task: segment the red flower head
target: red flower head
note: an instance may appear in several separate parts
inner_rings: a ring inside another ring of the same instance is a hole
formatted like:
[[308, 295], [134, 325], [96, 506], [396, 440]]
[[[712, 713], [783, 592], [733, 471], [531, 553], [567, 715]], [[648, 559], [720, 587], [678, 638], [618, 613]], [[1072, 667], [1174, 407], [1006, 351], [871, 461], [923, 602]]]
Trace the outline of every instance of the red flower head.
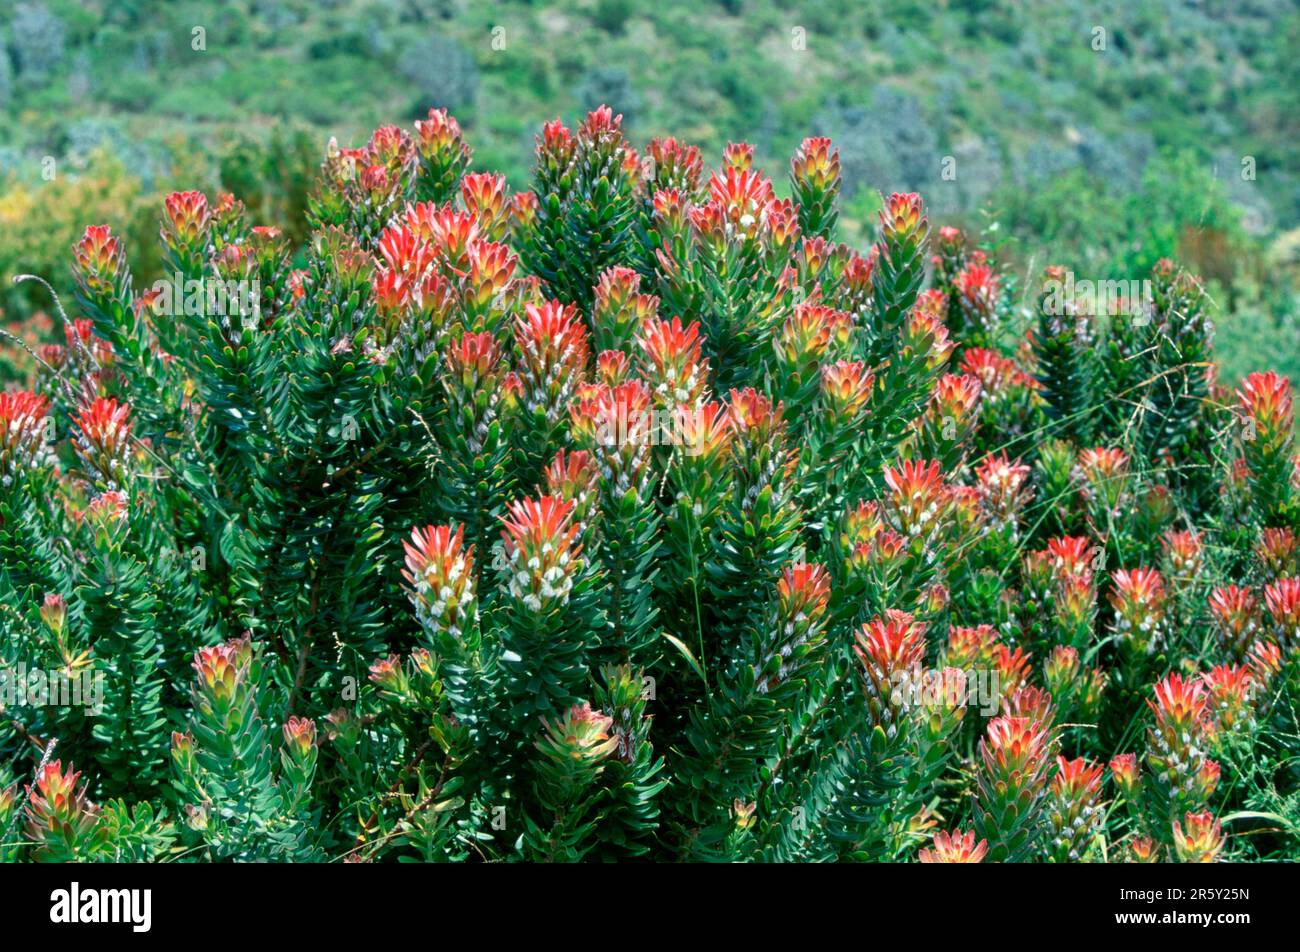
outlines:
[[52, 449], [46, 444], [48, 398], [28, 391], [0, 391], [0, 479], [6, 482], [18, 473], [52, 462]]
[[98, 397], [88, 406], [81, 407], [73, 419], [78, 431], [75, 442], [83, 462], [112, 485], [119, 485], [125, 480], [130, 453], [131, 425], [129, 419], [130, 407], [108, 397]]
[[954, 625], [949, 627], [949, 637], [946, 654], [946, 664], [964, 669], [977, 668], [986, 668], [992, 663], [995, 647], [999, 638], [997, 630], [988, 623], [972, 627], [958, 626]]
[[880, 222], [883, 236], [886, 242], [901, 242], [914, 240], [922, 234], [927, 225], [927, 221], [921, 197], [915, 193], [894, 193], [886, 201], [880, 213]]
[[1290, 382], [1287, 378], [1272, 371], [1251, 373], [1245, 380], [1238, 391], [1239, 404], [1249, 420], [1253, 422], [1257, 437], [1269, 440], [1276, 434], [1291, 431], [1293, 419], [1293, 400]]
[[1116, 756], [1110, 762], [1110, 768], [1114, 782], [1123, 795], [1130, 800], [1135, 799], [1141, 782], [1141, 776], [1136, 754], [1130, 753], [1124, 753]]
[[1176, 583], [1193, 581], [1199, 576], [1202, 565], [1203, 556], [1202, 537], [1201, 533], [1191, 530], [1175, 531], [1169, 530], [1160, 538], [1168, 573]]
[[800, 185], [820, 193], [837, 190], [840, 180], [840, 170], [839, 151], [834, 148], [830, 138], [805, 138], [791, 161], [792, 178]]
[[618, 748], [618, 735], [612, 731], [614, 719], [592, 708], [589, 702], [573, 705], [563, 718], [545, 722], [546, 733], [536, 746], [550, 761], [563, 765], [567, 771], [579, 767], [594, 770]]
[[81, 239], [74, 247], [74, 275], [79, 285], [88, 296], [93, 299], [125, 297], [129, 283], [124, 249], [120, 240], [112, 234], [108, 225], [87, 226]]
[[65, 772], [60, 761], [54, 760], [44, 764], [37, 772], [35, 786], [27, 786], [26, 828], [28, 839], [44, 845], [37, 850], [37, 857], [64, 858], [70, 850], [75, 856], [78, 849], [85, 847], [99, 821], [99, 808], [86, 797], [87, 784], [77, 785], [81, 775], [70, 767]]
[[773, 345], [777, 355], [784, 363], [797, 366], [817, 362], [830, 351], [846, 353], [853, 322], [848, 315], [821, 304], [806, 302], [797, 306], [774, 339]]
[[754, 148], [752, 144], [742, 142], [740, 143], [729, 143], [724, 147], [723, 156], [723, 168], [730, 170], [748, 171], [752, 168], [754, 153]]
[[1233, 585], [1213, 589], [1208, 600], [1210, 614], [1215, 623], [1222, 644], [1237, 661], [1243, 659], [1259, 632], [1259, 602], [1250, 590]]
[[997, 675], [1000, 692], [1004, 698], [1009, 698], [1027, 683], [1031, 666], [1031, 657], [1022, 646], [1010, 647], [1000, 642], [993, 646], [991, 662], [994, 671]]
[[927, 291], [920, 295], [907, 320], [900, 349], [904, 358], [923, 354], [927, 368], [936, 369], [947, 361], [955, 346], [951, 340], [943, 318], [944, 299], [941, 292], [932, 293]]
[[652, 186], [654, 191], [666, 188], [680, 189], [691, 195], [698, 190], [703, 168], [699, 147], [687, 145], [671, 137], [652, 139], [647, 150], [653, 163]]
[[201, 251], [206, 241], [211, 217], [207, 197], [200, 191], [173, 192], [165, 199], [163, 223], [161, 235], [164, 243], [174, 251], [181, 250], [192, 252]]
[[896, 734], [899, 719], [911, 708], [913, 699], [910, 687], [918, 677], [925, 655], [925, 624], [917, 621], [909, 614], [901, 611], [888, 611], [883, 618], [878, 617], [864, 624], [856, 634], [855, 652], [862, 666], [868, 706], [875, 724], [883, 728], [891, 739]]
[[651, 317], [645, 324], [637, 338], [643, 372], [653, 391], [656, 403], [662, 407], [674, 407], [681, 404], [696, 408], [706, 399], [709, 374], [708, 361], [702, 357], [702, 342], [699, 322], [694, 321], [685, 327], [677, 316], [668, 321]]
[[1214, 667], [1201, 678], [1210, 695], [1209, 706], [1216, 734], [1223, 732], [1230, 734], [1254, 726], [1254, 695], [1258, 685], [1249, 667], [1222, 664]]
[[430, 109], [426, 119], [416, 121], [417, 150], [422, 160], [429, 165], [440, 168], [463, 167], [470, 162], [470, 150], [464, 141], [461, 129], [456, 119], [450, 115], [446, 109]]
[[467, 548], [463, 547], [463, 529], [444, 525], [413, 529], [411, 540], [403, 542], [406, 567], [402, 574], [410, 587], [409, 597], [415, 606], [417, 619], [430, 631], [444, 632], [456, 639], [461, 638], [469, 625], [474, 623], [476, 612], [476, 594], [474, 580], [474, 553], [472, 545]]
[[976, 468], [975, 473], [982, 506], [995, 525], [1013, 527], [1025, 502], [1027, 481], [1030, 471], [1029, 467], [1018, 460], [1010, 461], [1004, 451], [996, 455], [986, 456]]
[[581, 565], [581, 547], [574, 543], [579, 528], [572, 523], [573, 503], [554, 496], [543, 496], [537, 499], [528, 499], [512, 502], [503, 521], [502, 537], [507, 565], [509, 594], [536, 615], [568, 603], [575, 577]]
[[956, 287], [964, 318], [968, 324], [989, 333], [995, 330], [996, 312], [999, 295], [999, 280], [995, 272], [986, 263], [973, 261], [956, 275]]
[[1208, 863], [1216, 861], [1224, 843], [1224, 839], [1220, 822], [1208, 811], [1197, 813], [1188, 810], [1181, 825], [1177, 820], [1173, 824], [1173, 834], [1175, 851], [1180, 861], [1187, 863]]
[[941, 831], [933, 835], [933, 849], [923, 848], [919, 851], [918, 858], [921, 863], [979, 863], [983, 861], [988, 851], [987, 840], [980, 840], [977, 844], [975, 832], [955, 830], [950, 833]]
[[316, 725], [312, 719], [291, 715], [284, 724], [282, 729], [285, 748], [295, 760], [304, 760], [308, 758], [316, 744]]
[[1284, 650], [1288, 650], [1300, 644], [1300, 578], [1281, 578], [1265, 587], [1264, 594], [1265, 606], [1272, 619], [1274, 636], [1277, 642]]
[[1205, 747], [1211, 727], [1208, 691], [1201, 679], [1185, 679], [1176, 671], [1155, 685], [1154, 699], [1147, 702], [1155, 716], [1155, 725], [1148, 732], [1148, 761], [1154, 775], [1168, 788], [1170, 796], [1186, 802], [1204, 802], [1209, 793], [1203, 785], [1216, 778], [1202, 773], [1207, 761]]
[[839, 361], [821, 365], [821, 393], [828, 416], [836, 424], [847, 425], [855, 421], [866, 407], [874, 384], [874, 376], [863, 361]]
[[937, 381], [931, 396], [930, 414], [939, 421], [952, 421], [959, 427], [964, 427], [974, 422], [981, 389], [979, 378], [966, 374], [945, 374]]
[[1300, 568], [1300, 562], [1297, 558], [1300, 544], [1294, 532], [1288, 527], [1264, 528], [1254, 551], [1270, 579], [1296, 575]]
[[907, 536], [930, 535], [937, 524], [946, 517], [950, 503], [950, 491], [944, 480], [941, 464], [937, 461], [903, 460], [895, 467], [887, 467], [883, 475], [891, 492], [888, 502], [888, 511], [896, 528]]
[[1057, 698], [1068, 698], [1076, 689], [1082, 669], [1077, 649], [1068, 645], [1055, 645], [1044, 664], [1044, 680], [1051, 695]]
[[544, 411], [551, 422], [557, 420], [569, 398], [584, 378], [589, 354], [586, 327], [575, 307], [547, 300], [542, 305], [526, 304], [524, 316], [518, 319], [515, 330], [515, 338], [521, 354], [519, 374], [523, 389], [525, 409], [530, 413]]
[[590, 453], [580, 450], [568, 452], [561, 450], [547, 468], [544, 481], [547, 493], [574, 504], [573, 519], [584, 525], [588, 524], [599, 498], [599, 468]]
[[649, 474], [651, 446], [665, 435], [656, 433], [650, 391], [641, 380], [632, 379], [616, 387], [598, 385], [570, 405], [571, 435], [575, 442], [593, 454], [599, 463], [605, 485], [619, 498], [630, 489], [644, 491]]
[[747, 168], [741, 169], [729, 166], [723, 178], [715, 171], [710, 181], [710, 191], [712, 202], [719, 206], [726, 221], [746, 235], [753, 235], [758, 225], [764, 221], [768, 209], [776, 200], [770, 181], [759, 172]]
[[1056, 860], [1062, 862], [1077, 862], [1085, 855], [1094, 834], [1100, 827], [1104, 818], [1099, 802], [1102, 784], [1103, 768], [1082, 758], [1070, 760], [1058, 755], [1056, 772], [1051, 784], [1046, 812], [1049, 838], [1049, 849]]
[[1112, 576], [1114, 587], [1110, 595], [1110, 601], [1116, 612], [1115, 626], [1121, 641], [1137, 653], [1150, 654], [1154, 652], [1163, 635], [1167, 605], [1167, 596], [1162, 577], [1152, 568], [1138, 568], [1133, 570], [1116, 570]]
[[509, 221], [511, 209], [507, 194], [505, 176], [493, 173], [473, 173], [464, 176], [460, 184], [461, 197], [466, 209], [474, 218], [481, 233], [493, 241], [499, 241], [504, 238]]

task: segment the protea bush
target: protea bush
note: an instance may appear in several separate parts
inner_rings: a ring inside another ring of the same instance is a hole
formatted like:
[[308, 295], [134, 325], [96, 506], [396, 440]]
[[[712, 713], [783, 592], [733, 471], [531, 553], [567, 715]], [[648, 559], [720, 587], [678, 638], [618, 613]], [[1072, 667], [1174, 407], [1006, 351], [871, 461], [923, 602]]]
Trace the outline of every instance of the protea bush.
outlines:
[[236, 196], [182, 192], [167, 199], [159, 228], [168, 281], [142, 288], [112, 228], [92, 222], [70, 254], [77, 300], [60, 303], [66, 341], [42, 348], [28, 388], [0, 394], [0, 706], [0, 857], [10, 860], [875, 860], [936, 862], [1256, 859], [1299, 856], [1300, 556], [1291, 384], [1274, 373], [1251, 374], [1234, 393], [1215, 382], [1209, 300], [1194, 276], [1161, 261], [1141, 302], [1061, 300], [1062, 268], [1023, 289], [982, 236], [931, 224], [921, 195], [883, 196], [870, 248], [837, 240], [840, 153], [828, 139], [806, 139], [778, 183], [737, 143], [711, 171], [697, 148], [666, 138], [636, 150], [608, 107], [570, 129], [557, 119], [538, 134], [534, 180], [518, 190], [474, 161], [455, 118], [435, 110], [408, 131], [386, 126], [358, 149], [330, 144], [307, 212], [310, 240], [292, 248], [274, 222], [252, 222]]

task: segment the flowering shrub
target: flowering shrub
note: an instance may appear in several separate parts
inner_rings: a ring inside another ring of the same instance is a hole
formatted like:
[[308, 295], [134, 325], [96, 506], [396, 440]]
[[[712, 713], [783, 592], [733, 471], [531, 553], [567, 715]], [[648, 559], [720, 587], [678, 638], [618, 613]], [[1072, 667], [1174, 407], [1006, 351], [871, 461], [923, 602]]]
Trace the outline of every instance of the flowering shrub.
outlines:
[[1162, 261], [1150, 300], [1106, 314], [1046, 291], [1019, 303], [994, 251], [950, 226], [932, 232], [921, 196], [884, 198], [874, 246], [861, 253], [835, 241], [840, 154], [827, 139], [807, 139], [791, 161], [787, 199], [738, 143], [710, 173], [697, 149], [668, 138], [635, 152], [611, 109], [599, 108], [574, 131], [555, 121], [540, 132], [531, 192], [479, 170], [454, 118], [434, 110], [411, 131], [383, 127], [362, 148], [329, 147], [309, 209], [310, 241], [298, 250], [272, 225], [253, 225], [235, 197], [174, 193], [162, 209], [165, 286], [136, 287], [118, 235], [93, 224], [72, 251], [76, 314], [65, 316], [66, 344], [43, 347], [31, 390], [0, 395], [0, 650], [5, 668], [0, 856], [6, 859], [412, 860], [845, 859], [937, 862], [1245, 859], [1297, 855], [1296, 705], [1300, 688], [1300, 512], [1290, 383], [1256, 373], [1233, 396], [1214, 382], [1208, 302], [1194, 278]]

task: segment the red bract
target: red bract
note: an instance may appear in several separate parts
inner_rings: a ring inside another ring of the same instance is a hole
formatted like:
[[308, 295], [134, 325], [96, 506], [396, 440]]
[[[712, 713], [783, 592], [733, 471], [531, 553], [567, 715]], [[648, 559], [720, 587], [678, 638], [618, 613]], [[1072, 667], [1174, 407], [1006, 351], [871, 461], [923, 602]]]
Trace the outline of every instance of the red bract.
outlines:
[[932, 848], [923, 848], [919, 851], [918, 858], [921, 863], [979, 863], [983, 861], [988, 852], [988, 845], [986, 840], [975, 841], [975, 831], [965, 831], [955, 830], [950, 833], [941, 831], [934, 835]]

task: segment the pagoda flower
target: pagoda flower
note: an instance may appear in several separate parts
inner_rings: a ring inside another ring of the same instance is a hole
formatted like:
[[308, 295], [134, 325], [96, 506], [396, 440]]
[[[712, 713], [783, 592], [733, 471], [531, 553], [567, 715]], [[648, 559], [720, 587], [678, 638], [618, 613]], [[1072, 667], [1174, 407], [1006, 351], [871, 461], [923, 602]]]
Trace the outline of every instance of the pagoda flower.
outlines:
[[1086, 537], [1076, 536], [1065, 536], [1050, 538], [1046, 549], [1052, 569], [1054, 578], [1079, 577], [1090, 578], [1099, 556], [1099, 551]]
[[992, 350], [980, 347], [971, 347], [963, 351], [960, 368], [963, 373], [972, 375], [980, 380], [983, 391], [991, 397], [1001, 397], [1010, 394], [1013, 390], [1024, 387], [1027, 383], [1025, 376], [1016, 366], [1015, 361], [1004, 357]]
[[712, 174], [709, 184], [710, 204], [717, 207], [725, 223], [725, 231], [728, 236], [734, 234], [747, 239], [756, 237], [770, 207], [776, 200], [771, 181], [755, 169], [727, 166], [722, 174], [716, 171]]
[[1205, 805], [1217, 782], [1218, 766], [1208, 759], [1207, 751], [1212, 727], [1208, 690], [1200, 679], [1185, 679], [1177, 672], [1172, 672], [1155, 685], [1154, 698], [1147, 701], [1154, 716], [1154, 724], [1148, 731], [1147, 763], [1153, 777], [1158, 783], [1161, 800], [1175, 810]]
[[417, 159], [416, 149], [411, 136], [405, 130], [393, 125], [385, 125], [374, 130], [365, 149], [365, 162], [383, 167], [386, 172], [395, 179], [399, 179], [409, 174]]
[[849, 354], [849, 346], [853, 324], [849, 315], [820, 303], [804, 302], [796, 306], [773, 339], [773, 345], [779, 364], [790, 372], [798, 372], [825, 359], [846, 358]]
[[723, 169], [733, 169], [739, 171], [746, 171], [752, 168], [754, 156], [754, 145], [744, 142], [729, 142], [724, 148], [722, 158]]
[[443, 361], [437, 372], [447, 399], [446, 423], [454, 429], [458, 439], [464, 440], [465, 450], [472, 455], [480, 454], [494, 437], [494, 426], [505, 413], [502, 390], [504, 385], [505, 366], [500, 347], [492, 334], [485, 333], [466, 333], [443, 350]]
[[536, 219], [538, 208], [538, 198], [534, 192], [515, 192], [511, 199], [510, 208], [510, 233], [512, 237], [518, 240], [532, 227]]
[[70, 767], [65, 772], [59, 759], [41, 764], [36, 773], [35, 783], [26, 788], [27, 801], [24, 809], [26, 838], [33, 844], [33, 856], [39, 860], [57, 862], [80, 861], [92, 858], [105, 844], [106, 830], [100, 830], [101, 813], [99, 808], [87, 798], [87, 784], [78, 784], [81, 774]]
[[987, 341], [993, 337], [997, 328], [997, 310], [1000, 292], [1000, 283], [997, 275], [981, 256], [979, 260], [974, 258], [956, 275], [955, 284], [958, 304], [965, 328], [973, 332], [981, 339]]
[[572, 523], [573, 503], [550, 495], [535, 499], [516, 500], [509, 505], [502, 533], [508, 593], [529, 611], [539, 615], [567, 604], [577, 574], [583, 564], [581, 547], [574, 542], [579, 528]]
[[377, 245], [380, 256], [389, 269], [404, 277], [408, 286], [433, 268], [437, 255], [437, 250], [427, 237], [405, 225], [385, 228]]
[[608, 758], [617, 749], [618, 739], [612, 732], [613, 718], [591, 707], [589, 702], [584, 701], [569, 708], [563, 717], [546, 722], [544, 735], [536, 744], [538, 750], [555, 763], [579, 767], [593, 767]]
[[933, 749], [947, 747], [950, 739], [962, 722], [966, 713], [969, 686], [966, 672], [954, 667], [945, 667], [941, 671], [924, 671], [916, 688], [919, 705], [915, 712], [914, 732], [921, 760], [929, 762]]
[[430, 202], [406, 206], [403, 227], [432, 248], [439, 267], [447, 278], [456, 279], [467, 272], [469, 265], [469, 250], [475, 243], [484, 239], [474, 215], [467, 211], [459, 211], [448, 205], [434, 205]]
[[935, 370], [944, 365], [950, 357], [955, 345], [949, 338], [949, 334], [941, 315], [933, 313], [932, 309], [926, 307], [929, 292], [922, 292], [904, 324], [900, 353], [904, 360], [923, 355], [926, 369]]
[[1126, 799], [1131, 802], [1136, 802], [1141, 791], [1142, 777], [1136, 753], [1123, 753], [1113, 757], [1109, 764], [1112, 778], [1117, 788]]
[[1029, 684], [1022, 684], [1009, 693], [1003, 691], [1001, 699], [1001, 713], [1012, 716], [1028, 718], [1038, 722], [1046, 729], [1050, 729], [1056, 723], [1056, 710], [1053, 697], [1045, 690]]
[[317, 738], [315, 722], [311, 719], [290, 715], [282, 727], [283, 742], [281, 748], [281, 780], [285, 787], [284, 793], [286, 808], [290, 813], [296, 810], [304, 797], [315, 774], [317, 759]]
[[835, 221], [834, 203], [840, 189], [841, 175], [839, 152], [834, 148], [830, 139], [822, 137], [811, 137], [803, 140], [791, 161], [790, 181], [793, 195], [799, 206], [808, 231], [813, 234], [826, 235], [830, 233]]
[[[628, 381], [632, 377], [633, 366], [627, 354], [619, 350], [605, 350], [598, 352], [596, 360], [596, 371], [594, 387], [605, 386], [616, 387]], [[596, 390], [584, 388], [581, 396], [590, 396]]]
[[584, 540], [593, 535], [597, 528], [595, 517], [599, 505], [600, 493], [598, 468], [590, 453], [580, 450], [568, 452], [560, 450], [545, 471], [544, 482], [547, 493], [573, 504], [572, 518], [583, 527]]
[[[833, 258], [838, 259], [838, 246], [831, 245], [823, 236], [801, 236], [796, 262], [796, 271], [799, 277], [799, 286], [810, 286], [817, 282]], [[787, 207], [784, 201], [775, 204], [769, 211], [769, 223], [778, 205], [783, 212]]]
[[595, 288], [591, 322], [595, 345], [602, 350], [618, 350], [631, 353], [633, 341], [646, 325], [657, 317], [659, 300], [656, 296], [641, 293], [641, 275], [631, 268], [614, 267], [603, 272]]
[[916, 699], [912, 689], [925, 658], [925, 625], [906, 612], [888, 610], [884, 616], [875, 618], [861, 626], [856, 634], [854, 651], [861, 666], [862, 682], [872, 723], [883, 730], [891, 741], [897, 736], [902, 719], [908, 715]]
[[1166, 627], [1167, 596], [1162, 577], [1153, 568], [1139, 568], [1131, 570], [1116, 570], [1112, 575], [1113, 586], [1109, 599], [1116, 615], [1114, 625], [1120, 643], [1134, 655], [1143, 656], [1153, 655], [1163, 640]]
[[990, 858], [996, 861], [1019, 861], [1032, 854], [1047, 794], [1048, 776], [1056, 744], [1044, 726], [1028, 718], [1003, 715], [992, 719], [978, 745], [973, 813], [976, 833], [991, 843]]
[[926, 446], [942, 450], [964, 444], [978, 423], [979, 415], [978, 410], [981, 388], [978, 378], [964, 374], [944, 374], [936, 383], [921, 423], [922, 438]]
[[950, 488], [950, 498], [954, 545], [960, 550], [986, 532], [984, 511], [981, 506], [979, 492], [975, 487], [957, 484]]
[[991, 659], [993, 671], [998, 679], [998, 688], [1003, 699], [1009, 698], [1028, 682], [1032, 659], [1022, 646], [1010, 647], [999, 641], [994, 645]]
[[543, 418], [548, 425], [557, 425], [578, 384], [584, 379], [588, 357], [587, 331], [575, 308], [548, 301], [539, 306], [530, 304], [525, 307], [525, 315], [518, 319], [515, 328], [515, 340], [520, 353], [518, 372], [523, 389], [523, 407], [529, 415]]
[[1044, 664], [1043, 672], [1045, 684], [1052, 697], [1059, 701], [1063, 709], [1070, 705], [1080, 685], [1080, 681], [1083, 671], [1078, 652], [1072, 645], [1058, 645], [1053, 647]]
[[510, 287], [519, 260], [505, 244], [475, 239], [467, 246], [468, 272], [463, 283], [462, 297], [467, 310], [466, 323], [489, 329], [500, 323], [500, 319], [493, 320], [488, 316], [493, 309], [501, 310], [500, 303]]
[[934, 835], [932, 848], [922, 848], [917, 855], [920, 863], [979, 863], [983, 861], [988, 852], [988, 842], [982, 839], [977, 842], [975, 832], [955, 830], [951, 832], [940, 831]]
[[1066, 575], [1056, 580], [1052, 593], [1052, 621], [1055, 628], [1055, 637], [1065, 643], [1084, 648], [1092, 636], [1097, 610], [1097, 590], [1090, 572]]
[[73, 246], [74, 263], [73, 272], [79, 290], [84, 299], [103, 314], [111, 302], [125, 302], [129, 295], [130, 278], [122, 243], [106, 224], [86, 227], [82, 238]]
[[684, 327], [679, 317], [664, 321], [648, 314], [636, 339], [639, 366], [653, 393], [655, 404], [662, 409], [684, 404], [695, 408], [708, 399], [709, 363], [702, 355], [702, 341], [699, 321], [693, 321]]
[[458, 121], [444, 109], [430, 109], [426, 118], [415, 122], [415, 146], [421, 167], [421, 184], [427, 182], [434, 186], [436, 200], [448, 200], [451, 186], [469, 164], [471, 157], [471, 150], [464, 141]]
[[1281, 578], [1267, 585], [1264, 590], [1264, 603], [1271, 619], [1274, 639], [1285, 653], [1300, 647], [1300, 578]]
[[1250, 590], [1234, 584], [1213, 589], [1208, 599], [1209, 614], [1214, 623], [1220, 644], [1233, 660], [1242, 661], [1260, 633], [1258, 600]]
[[499, 242], [505, 239], [509, 223], [511, 209], [504, 174], [482, 172], [467, 174], [460, 181], [460, 193], [465, 209], [474, 216], [481, 234], [491, 241]]
[[416, 618], [431, 636], [445, 635], [458, 642], [464, 637], [467, 630], [477, 622], [477, 600], [474, 577], [474, 546], [464, 547], [463, 528], [443, 525], [412, 529], [411, 540], [404, 542], [405, 568], [402, 574], [409, 587], [408, 596], [415, 608]]
[[757, 691], [763, 695], [782, 682], [788, 680], [806, 658], [810, 651], [822, 641], [826, 614], [831, 591], [828, 573], [821, 564], [797, 563], [785, 566], [777, 585], [776, 616], [772, 635], [765, 640], [754, 671]]
[[1177, 819], [1173, 823], [1173, 838], [1175, 852], [1180, 862], [1189, 863], [1205, 863], [1216, 862], [1222, 849], [1224, 842], [1221, 824], [1209, 811], [1195, 813], [1187, 811], [1181, 824]]
[[1128, 504], [1129, 457], [1122, 449], [1101, 447], [1081, 450], [1076, 461], [1076, 474], [1082, 485], [1081, 495], [1100, 527], [1108, 526], [1111, 519], [1121, 519]]
[[997, 630], [990, 624], [982, 624], [971, 627], [954, 625], [950, 626], [945, 657], [946, 664], [967, 670], [976, 669], [986, 669], [991, 666], [995, 649], [999, 639]]
[[833, 430], [846, 430], [859, 420], [867, 405], [874, 385], [874, 376], [863, 361], [839, 361], [824, 364], [820, 367], [822, 404], [828, 422]]
[[918, 243], [924, 236], [928, 227], [928, 222], [920, 195], [913, 193], [893, 193], [885, 201], [879, 215], [882, 241], [888, 246], [891, 242], [902, 243]]
[[[927, 541], [936, 538], [943, 530], [950, 514], [951, 492], [946, 482], [939, 462], [922, 460], [902, 460], [897, 465], [885, 468], [884, 479], [890, 492], [883, 510], [887, 519], [896, 530], [908, 537]], [[928, 558], [933, 559], [936, 553], [931, 550]]]
[[938, 229], [935, 245], [935, 253], [931, 258], [931, 262], [934, 267], [936, 285], [941, 286], [955, 285], [958, 272], [962, 269], [966, 259], [965, 237], [960, 229], [952, 226], [943, 226]]
[[410, 681], [398, 655], [391, 654], [384, 658], [377, 659], [369, 666], [368, 677], [369, 681], [374, 684], [381, 693], [394, 702], [401, 703], [408, 701], [412, 696]]
[[0, 491], [8, 490], [17, 478], [36, 469], [48, 467], [54, 462], [53, 450], [47, 437], [50, 433], [49, 402], [47, 397], [28, 391], [2, 391], [0, 395]]
[[[841, 275], [840, 286], [837, 298], [834, 303], [840, 308], [855, 316], [855, 321], [860, 324], [864, 322], [866, 314], [870, 307], [873, 289], [872, 285], [875, 266], [879, 251], [874, 247], [865, 256], [851, 252]], [[922, 296], [929, 292], [920, 292]]]
[[726, 459], [731, 445], [731, 418], [725, 406], [715, 401], [710, 401], [693, 408], [687, 404], [679, 404], [673, 414], [675, 433], [672, 441], [674, 466], [679, 469], [685, 467], [700, 473], [707, 471], [714, 474], [709, 483], [716, 484], [722, 478], [719, 469]]
[[570, 435], [577, 445], [591, 453], [599, 468], [603, 488], [612, 499], [619, 499], [630, 490], [643, 494], [650, 476], [650, 459], [653, 445], [658, 442], [667, 442], [676, 435], [661, 432], [654, 412], [649, 389], [641, 380], [633, 379], [616, 387], [598, 386], [570, 404]]
[[1275, 679], [1282, 673], [1284, 666], [1282, 652], [1276, 643], [1263, 639], [1259, 639], [1251, 644], [1246, 660], [1246, 664], [1250, 671], [1254, 682], [1257, 686], [1255, 696], [1262, 712], [1271, 707]]
[[187, 275], [195, 275], [200, 271], [207, 251], [211, 221], [211, 213], [206, 195], [199, 191], [173, 192], [165, 200], [160, 236], [167, 260], [172, 269]]
[[1256, 725], [1254, 698], [1258, 685], [1249, 667], [1219, 664], [1201, 676], [1209, 695], [1209, 714], [1213, 723], [1213, 735], [1215, 743], [1220, 745], [1233, 736], [1250, 732]]
[[89, 503], [84, 511], [76, 515], [75, 520], [78, 524], [86, 526], [95, 544], [102, 548], [114, 548], [120, 544], [129, 528], [127, 498], [121, 491], [109, 490], [95, 496]]
[[1051, 783], [1044, 812], [1047, 828], [1049, 858], [1056, 862], [1077, 862], [1086, 858], [1093, 837], [1100, 831], [1104, 818], [1101, 802], [1103, 767], [1082, 758], [1070, 760], [1058, 755], [1056, 772]]
[[1076, 715], [1084, 720], [1094, 721], [1100, 716], [1105, 692], [1109, 683], [1109, 675], [1101, 669], [1093, 667], [1086, 670], [1082, 682], [1081, 688], [1077, 696], [1076, 705]]
[[1161, 861], [1160, 847], [1150, 836], [1134, 836], [1124, 847], [1124, 862], [1144, 864], [1149, 863], [1156, 863]]
[[1174, 586], [1193, 582], [1198, 579], [1203, 566], [1203, 549], [1202, 534], [1193, 530], [1174, 531], [1170, 529], [1160, 537], [1166, 572]]
[[1004, 451], [995, 455], [989, 454], [976, 466], [975, 475], [982, 505], [992, 525], [997, 528], [1015, 529], [1018, 518], [1026, 503], [1029, 493], [1026, 487], [1031, 468], [1018, 461], [1010, 461]]
[[1254, 548], [1254, 553], [1264, 571], [1266, 580], [1271, 581], [1297, 575], [1300, 568], [1300, 542], [1291, 528], [1287, 527], [1263, 528], [1261, 536]]
[[649, 142], [647, 153], [651, 163], [650, 186], [652, 192], [667, 188], [681, 189], [689, 195], [699, 191], [703, 170], [703, 164], [699, 147], [677, 141], [674, 137], [656, 137]]
[[1243, 418], [1242, 449], [1249, 480], [1250, 493], [1257, 509], [1267, 524], [1274, 524], [1282, 518], [1282, 510], [1290, 495], [1294, 416], [1291, 386], [1286, 377], [1271, 371], [1250, 374], [1238, 390], [1238, 399]]

